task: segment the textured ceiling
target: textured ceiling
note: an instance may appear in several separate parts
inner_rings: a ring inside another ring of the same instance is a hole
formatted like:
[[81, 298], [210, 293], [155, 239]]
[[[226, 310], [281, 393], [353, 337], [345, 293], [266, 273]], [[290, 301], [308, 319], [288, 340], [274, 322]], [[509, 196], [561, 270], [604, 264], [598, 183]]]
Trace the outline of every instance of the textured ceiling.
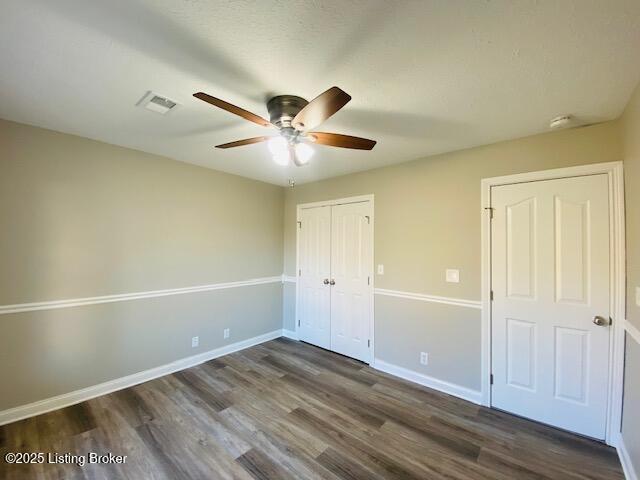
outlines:
[[[617, 118], [640, 77], [640, 2], [636, 0], [440, 1], [259, 0], [254, 1], [142, 0], [2, 0], [0, 19], [0, 117], [109, 142], [281, 185], [290, 177], [300, 183], [545, 131], [552, 116], [571, 112], [584, 124]], [[215, 144], [263, 134], [265, 130], [193, 98], [192, 93], [201, 90], [267, 117], [265, 99], [274, 94], [295, 94], [310, 99], [335, 84], [354, 97], [348, 105], [322, 126], [322, 130], [362, 136], [379, 140], [371, 153], [318, 146], [311, 164], [303, 168], [281, 167], [271, 161], [266, 146], [258, 144], [225, 151], [212, 149]], [[165, 117], [134, 106], [148, 89], [176, 100], [181, 105]]]

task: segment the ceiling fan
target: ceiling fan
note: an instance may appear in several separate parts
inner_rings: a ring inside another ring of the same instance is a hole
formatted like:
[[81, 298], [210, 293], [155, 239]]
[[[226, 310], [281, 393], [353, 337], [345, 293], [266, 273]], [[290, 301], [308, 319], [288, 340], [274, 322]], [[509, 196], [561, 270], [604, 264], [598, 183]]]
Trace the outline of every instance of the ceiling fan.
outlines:
[[310, 102], [298, 96], [290, 95], [282, 95], [271, 98], [267, 103], [270, 121], [248, 111], [202, 92], [195, 93], [194, 97], [262, 126], [279, 129], [278, 134], [250, 138], [217, 145], [216, 148], [230, 148], [262, 142], [266, 142], [275, 162], [282, 165], [288, 165], [291, 160], [297, 167], [307, 164], [313, 153], [310, 143], [353, 149], [370, 150], [375, 146], [376, 141], [347, 135], [312, 131], [347, 104], [352, 97], [339, 88], [334, 86], [321, 94]]

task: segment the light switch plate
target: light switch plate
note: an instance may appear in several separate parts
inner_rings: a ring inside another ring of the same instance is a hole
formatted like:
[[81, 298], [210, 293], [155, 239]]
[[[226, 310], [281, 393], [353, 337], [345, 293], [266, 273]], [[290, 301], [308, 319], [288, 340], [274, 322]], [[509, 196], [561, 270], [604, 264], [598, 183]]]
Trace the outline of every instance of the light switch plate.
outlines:
[[458, 269], [446, 269], [446, 281], [450, 283], [459, 283], [460, 280], [459, 271]]
[[377, 274], [379, 275], [383, 275], [384, 273], [384, 265], [382, 264], [378, 264], [377, 267]]

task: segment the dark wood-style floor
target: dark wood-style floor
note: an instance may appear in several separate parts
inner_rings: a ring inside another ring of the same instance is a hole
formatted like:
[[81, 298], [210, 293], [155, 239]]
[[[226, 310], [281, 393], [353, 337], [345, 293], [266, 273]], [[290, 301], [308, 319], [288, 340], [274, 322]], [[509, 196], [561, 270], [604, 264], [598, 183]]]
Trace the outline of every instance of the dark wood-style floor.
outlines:
[[53, 452], [86, 455], [90, 452], [128, 456], [123, 465], [83, 466], [56, 464], [9, 466], [0, 459], [0, 478], [199, 479], [233, 478], [306, 479], [521, 479], [544, 478], [567, 479], [623, 479], [623, 474], [615, 451], [605, 445], [483, 407], [380, 373], [361, 363], [302, 343], [278, 339], [177, 373], [57, 411], [0, 427], [0, 452]]

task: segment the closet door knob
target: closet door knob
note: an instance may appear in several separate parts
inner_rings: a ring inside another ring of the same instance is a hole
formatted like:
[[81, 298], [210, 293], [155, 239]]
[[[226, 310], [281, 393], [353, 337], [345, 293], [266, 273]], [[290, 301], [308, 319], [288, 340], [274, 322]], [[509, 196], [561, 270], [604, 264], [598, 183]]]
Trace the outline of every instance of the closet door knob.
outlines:
[[331, 284], [329, 285], [333, 285], [331, 286], [335, 285], [335, 280], [332, 279], [329, 283]]
[[330, 283], [328, 279], [324, 279], [323, 282], [326, 286], [327, 285]]

